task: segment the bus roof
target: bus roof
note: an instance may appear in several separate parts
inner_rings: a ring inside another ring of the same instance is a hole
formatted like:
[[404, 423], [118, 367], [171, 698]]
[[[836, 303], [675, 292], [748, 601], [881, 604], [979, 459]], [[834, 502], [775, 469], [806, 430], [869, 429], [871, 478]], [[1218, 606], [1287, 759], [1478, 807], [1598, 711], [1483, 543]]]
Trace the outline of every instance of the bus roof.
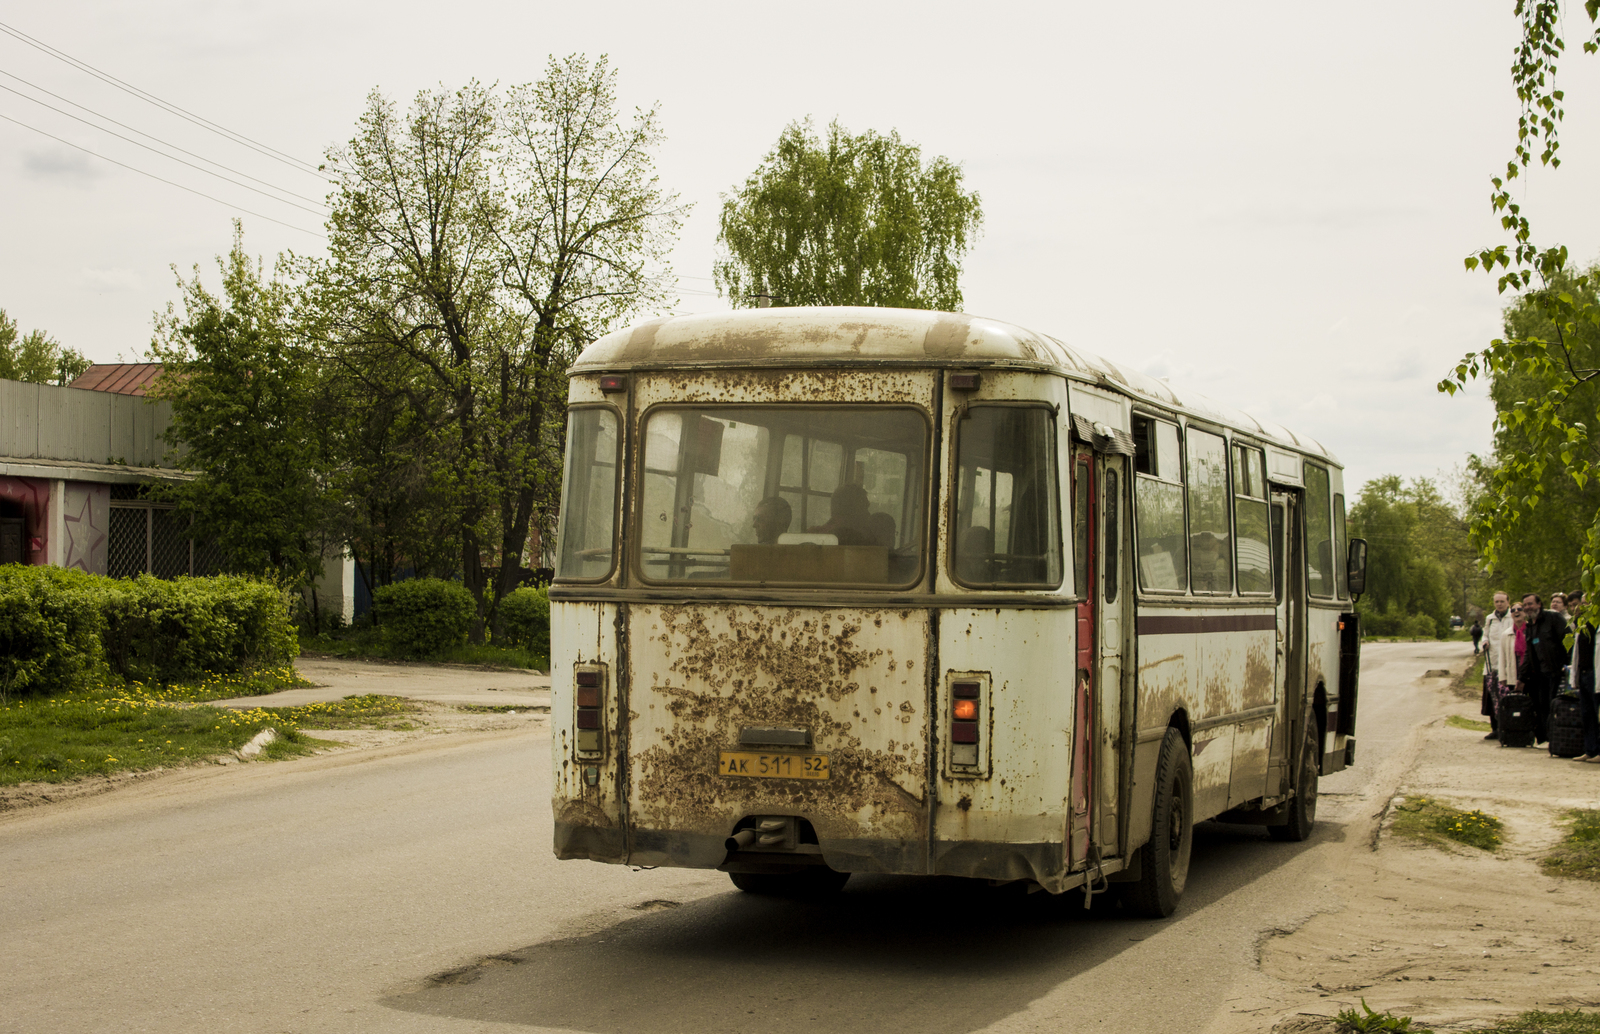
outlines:
[[1101, 387], [1204, 422], [1217, 424], [1337, 463], [1332, 453], [1314, 440], [1192, 392], [1176, 392], [1167, 383], [1013, 324], [965, 314], [875, 307], [776, 307], [656, 318], [604, 336], [585, 349], [569, 369], [576, 374], [630, 370], [849, 366], [994, 367], [1049, 372]]

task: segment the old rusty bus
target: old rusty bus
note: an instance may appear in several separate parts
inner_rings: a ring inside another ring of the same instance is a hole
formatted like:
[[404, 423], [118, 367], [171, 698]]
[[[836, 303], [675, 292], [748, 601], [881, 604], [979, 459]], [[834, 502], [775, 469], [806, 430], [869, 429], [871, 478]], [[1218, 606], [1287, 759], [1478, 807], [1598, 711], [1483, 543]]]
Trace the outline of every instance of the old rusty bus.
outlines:
[[1194, 822], [1214, 818], [1267, 825], [1279, 839], [1305, 839], [1314, 823], [1318, 777], [1352, 763], [1359, 647], [1349, 594], [1364, 578], [1364, 542], [1347, 549], [1341, 465], [1321, 444], [1016, 326], [963, 315], [891, 309], [774, 308], [651, 320], [594, 342], [571, 367], [565, 480], [552, 606], [554, 847], [559, 858], [725, 870], [744, 891], [775, 893], [834, 889], [852, 873], [936, 874], [1030, 883], [1051, 892], [1115, 888], [1136, 913], [1170, 915], [1185, 884]]

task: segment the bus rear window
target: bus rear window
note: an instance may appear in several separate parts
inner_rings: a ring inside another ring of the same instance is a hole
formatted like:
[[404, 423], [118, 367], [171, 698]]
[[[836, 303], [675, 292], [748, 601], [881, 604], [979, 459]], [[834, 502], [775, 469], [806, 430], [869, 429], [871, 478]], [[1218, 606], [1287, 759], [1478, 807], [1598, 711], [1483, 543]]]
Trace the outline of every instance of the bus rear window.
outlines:
[[637, 561], [643, 578], [658, 582], [720, 582], [761, 585], [843, 585], [906, 587], [920, 580], [922, 569], [928, 425], [921, 413], [907, 408], [874, 406], [729, 406], [655, 409], [644, 419]]
[[618, 462], [617, 415], [611, 408], [571, 408], [569, 415], [556, 577], [564, 579], [591, 580], [607, 578], [613, 565]]
[[956, 430], [957, 464], [952, 545], [954, 574], [958, 582], [971, 586], [1055, 588], [1061, 584], [1063, 571], [1060, 536], [1054, 424], [1052, 411], [1043, 407], [975, 406], [964, 411]]

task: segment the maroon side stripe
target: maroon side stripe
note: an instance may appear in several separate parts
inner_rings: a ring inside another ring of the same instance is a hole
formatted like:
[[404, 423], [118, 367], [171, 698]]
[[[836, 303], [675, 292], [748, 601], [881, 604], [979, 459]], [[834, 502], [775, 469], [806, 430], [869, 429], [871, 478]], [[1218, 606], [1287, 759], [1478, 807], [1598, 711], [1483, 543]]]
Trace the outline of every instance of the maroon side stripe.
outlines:
[[1162, 616], [1141, 616], [1136, 619], [1137, 635], [1158, 635], [1275, 630], [1277, 617], [1273, 614], [1257, 615], [1231, 615]]

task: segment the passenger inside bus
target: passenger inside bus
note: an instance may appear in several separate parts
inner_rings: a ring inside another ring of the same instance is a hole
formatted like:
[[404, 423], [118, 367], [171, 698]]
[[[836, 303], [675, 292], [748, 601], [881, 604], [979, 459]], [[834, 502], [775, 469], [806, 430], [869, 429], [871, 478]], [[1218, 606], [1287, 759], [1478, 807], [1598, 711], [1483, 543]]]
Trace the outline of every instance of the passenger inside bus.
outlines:
[[811, 533], [834, 534], [839, 545], [867, 545], [872, 543], [870, 506], [867, 493], [860, 484], [842, 484], [832, 492], [829, 521], [806, 530]]
[[758, 503], [752, 515], [751, 523], [756, 535], [757, 543], [768, 545], [777, 544], [781, 535], [787, 532], [792, 522], [792, 508], [786, 500], [777, 496], [769, 496]]

